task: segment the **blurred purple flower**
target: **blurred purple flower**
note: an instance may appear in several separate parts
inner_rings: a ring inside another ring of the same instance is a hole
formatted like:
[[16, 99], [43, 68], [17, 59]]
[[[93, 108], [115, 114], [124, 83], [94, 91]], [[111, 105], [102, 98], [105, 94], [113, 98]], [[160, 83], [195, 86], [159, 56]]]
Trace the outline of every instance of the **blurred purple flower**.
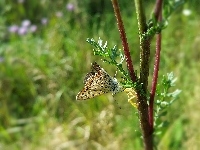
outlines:
[[18, 29], [18, 34], [21, 35], [25, 35], [27, 32], [27, 27], [23, 27], [23, 26]]
[[37, 28], [37, 26], [35, 25], [31, 25], [29, 29], [31, 30], [29, 31], [33, 33], [36, 32]]
[[73, 11], [74, 9], [74, 5], [72, 3], [68, 3], [66, 6], [66, 9], [69, 11]]
[[57, 11], [55, 15], [59, 18], [63, 16], [63, 13], [59, 11], [58, 12]]
[[9, 27], [8, 30], [10, 33], [16, 33], [18, 31], [19, 27], [17, 25], [13, 25]]
[[47, 24], [48, 20], [47, 18], [42, 18], [41, 21], [42, 24], [45, 25]]
[[21, 25], [23, 26], [21, 27], [26, 27], [30, 26], [31, 23], [30, 20], [23, 20]]

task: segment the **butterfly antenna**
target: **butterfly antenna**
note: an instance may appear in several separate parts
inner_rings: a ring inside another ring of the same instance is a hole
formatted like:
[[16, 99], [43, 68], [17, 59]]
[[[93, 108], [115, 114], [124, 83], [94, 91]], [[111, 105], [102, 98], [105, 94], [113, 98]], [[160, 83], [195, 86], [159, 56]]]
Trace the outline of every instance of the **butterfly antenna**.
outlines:
[[114, 99], [116, 103], [117, 104], [119, 109], [122, 109], [118, 102], [117, 103], [116, 99]]
[[119, 109], [122, 109], [118, 102], [116, 100], [114, 96], [116, 94], [112, 94], [113, 98], [117, 105], [118, 105]]

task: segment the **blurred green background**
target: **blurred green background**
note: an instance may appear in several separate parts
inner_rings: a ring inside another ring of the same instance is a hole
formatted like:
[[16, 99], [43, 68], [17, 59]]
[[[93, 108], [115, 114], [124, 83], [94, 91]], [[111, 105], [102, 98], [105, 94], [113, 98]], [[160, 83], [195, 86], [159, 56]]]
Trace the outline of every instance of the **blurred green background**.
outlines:
[[[114, 76], [116, 69], [109, 65], [102, 62], [100, 57], [93, 56], [92, 49], [93, 47], [86, 42], [86, 38], [93, 38], [97, 41], [100, 36], [103, 41], [108, 41], [108, 45], [112, 48], [115, 44], [120, 48], [122, 48], [112, 6], [110, 1], [102, 0], [70, 0], [51, 1], [19, 0], [14, 1], [8, 0], [2, 0], [0, 3], [0, 11], [1, 15], [0, 20], [0, 149], [26, 150], [31, 149], [43, 150], [47, 149], [58, 150], [72, 150], [79, 149], [83, 150], [104, 149], [112, 150], [133, 149], [139, 150], [143, 148], [137, 112], [138, 111], [127, 102], [127, 95], [124, 93], [119, 93], [113, 98], [111, 94], [106, 94], [88, 101], [75, 101], [76, 94], [83, 88], [83, 80], [86, 73], [90, 70], [91, 64], [95, 59], [110, 75]], [[157, 144], [158, 148], [164, 150], [175, 150], [179, 149], [186, 150], [197, 150], [200, 146], [200, 130], [199, 126], [200, 116], [200, 98], [199, 94], [200, 88], [200, 15], [199, 2], [193, 0], [187, 2], [173, 13], [169, 21], [169, 26], [162, 33], [162, 44], [161, 59], [159, 75], [161, 77], [166, 74], [173, 71], [175, 76], [178, 77], [177, 83], [173, 90], [177, 88], [182, 90], [178, 100], [170, 107], [167, 115], [164, 119], [169, 120], [169, 126], [164, 130], [162, 135]], [[137, 24], [134, 3], [130, 0], [125, 1], [119, 1], [133, 61], [135, 69], [139, 70], [139, 42]], [[154, 7], [154, 1], [147, 1], [144, 4], [148, 20]], [[153, 68], [155, 45], [155, 38], [152, 43], [151, 56], [150, 82]], [[120, 80], [120, 73], [118, 73], [118, 79]]]

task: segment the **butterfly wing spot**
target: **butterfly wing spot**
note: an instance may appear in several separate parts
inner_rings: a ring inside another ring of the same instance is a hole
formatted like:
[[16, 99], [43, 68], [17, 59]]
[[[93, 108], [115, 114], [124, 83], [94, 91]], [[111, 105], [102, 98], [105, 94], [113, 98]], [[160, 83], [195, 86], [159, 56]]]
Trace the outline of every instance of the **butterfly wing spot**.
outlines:
[[90, 80], [91, 77], [95, 75], [95, 72], [91, 72], [87, 73], [84, 79], [84, 84], [86, 84], [88, 80]]

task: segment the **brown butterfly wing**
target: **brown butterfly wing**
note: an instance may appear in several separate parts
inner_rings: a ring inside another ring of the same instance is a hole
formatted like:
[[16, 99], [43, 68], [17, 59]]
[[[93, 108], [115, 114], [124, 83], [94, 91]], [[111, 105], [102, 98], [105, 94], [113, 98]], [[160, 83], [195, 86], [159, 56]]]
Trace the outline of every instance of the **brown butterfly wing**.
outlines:
[[96, 96], [98, 96], [102, 94], [110, 92], [111, 90], [110, 85], [111, 87], [112, 77], [110, 77], [95, 61], [92, 65], [92, 71], [87, 74], [86, 75], [85, 80], [84, 78], [84, 83], [85, 85], [82, 91], [78, 93], [78, 95], [76, 97], [77, 100], [84, 100], [92, 98]]
[[77, 100], [84, 100], [92, 98], [96, 96], [98, 96], [102, 94], [107, 93], [105, 91], [101, 89], [99, 77], [99, 74], [95, 73], [95, 74], [89, 77], [86, 78], [88, 79], [84, 81], [85, 83], [85, 85], [82, 91], [78, 93], [78, 95], [76, 97]]

